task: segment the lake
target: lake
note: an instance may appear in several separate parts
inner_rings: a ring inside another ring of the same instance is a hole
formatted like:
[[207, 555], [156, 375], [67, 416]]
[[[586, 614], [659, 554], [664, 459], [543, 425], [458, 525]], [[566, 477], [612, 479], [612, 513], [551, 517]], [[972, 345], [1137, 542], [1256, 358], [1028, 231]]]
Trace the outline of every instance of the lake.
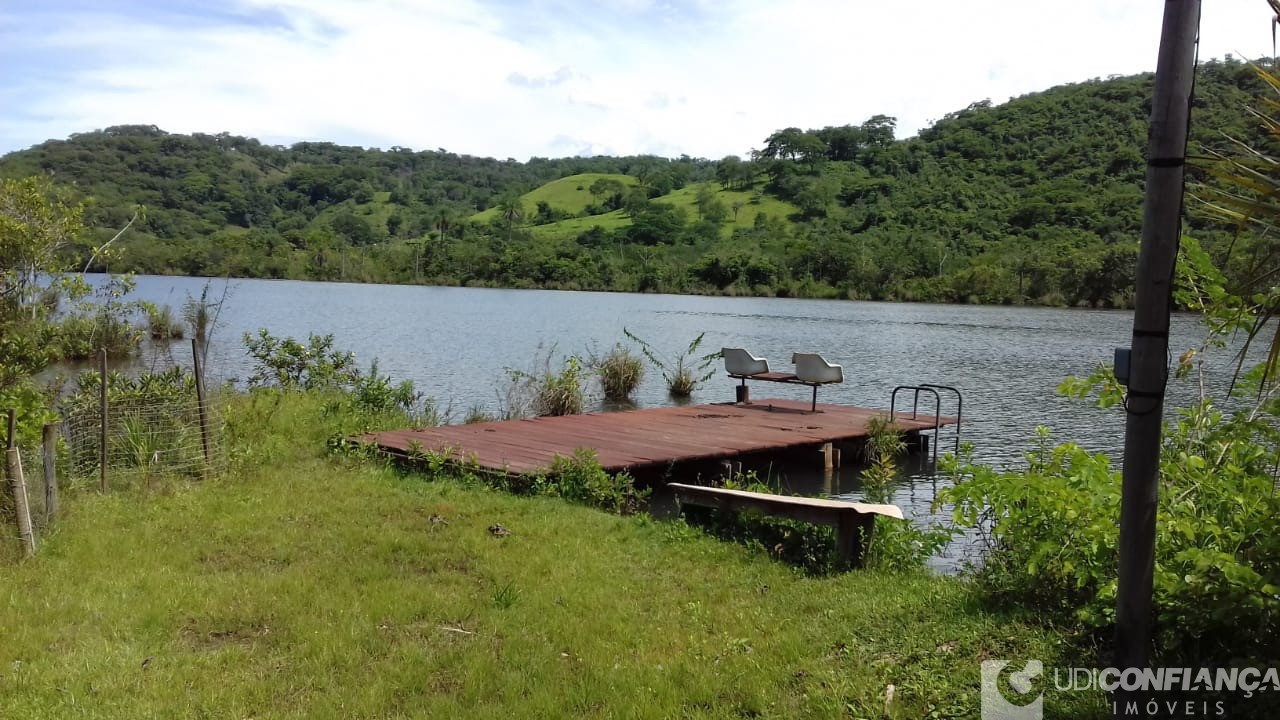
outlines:
[[[894, 386], [933, 383], [958, 387], [964, 394], [964, 439], [974, 443], [977, 460], [998, 465], [1019, 463], [1037, 424], [1049, 426], [1060, 440], [1074, 439], [1088, 449], [1111, 453], [1119, 464], [1125, 420], [1120, 409], [1101, 410], [1086, 402], [1057, 397], [1055, 387], [1066, 375], [1085, 374], [1130, 340], [1132, 312], [1020, 307], [963, 306], [764, 298], [740, 298], [402, 286], [233, 279], [210, 347], [209, 376], [226, 380], [245, 379], [251, 370], [240, 337], [261, 328], [304, 341], [308, 333], [333, 334], [338, 348], [354, 350], [363, 365], [376, 358], [381, 371], [397, 379], [410, 379], [459, 421], [473, 405], [496, 412], [509, 368], [529, 370], [538, 354], [604, 352], [623, 338], [623, 327], [672, 356], [705, 330], [704, 351], [742, 346], [785, 370], [794, 351], [817, 352], [845, 368], [845, 384], [822, 388], [820, 401], [887, 408]], [[851, 467], [824, 481], [820, 469], [771, 466], [758, 468], [791, 491], [857, 493], [856, 472]], [[134, 297], [179, 309], [188, 296], [198, 296], [206, 281], [201, 278], [140, 276]], [[894, 499], [914, 519], [925, 520], [940, 480], [916, 467], [896, 491]], [[1201, 337], [1197, 317], [1182, 314], [1173, 318], [1171, 351], [1175, 357]], [[719, 372], [694, 395], [695, 402], [732, 401], [735, 382]], [[641, 407], [669, 404], [660, 374], [650, 370], [635, 398]], [[808, 398], [809, 388], [756, 383], [752, 397]], [[1211, 370], [1210, 383], [1221, 388], [1230, 378], [1230, 359], [1224, 352]], [[1191, 383], [1172, 382], [1173, 405], [1193, 397]], [[190, 360], [187, 346], [178, 344], [173, 352], [180, 361]], [[221, 296], [225, 280], [213, 280], [212, 296]]]

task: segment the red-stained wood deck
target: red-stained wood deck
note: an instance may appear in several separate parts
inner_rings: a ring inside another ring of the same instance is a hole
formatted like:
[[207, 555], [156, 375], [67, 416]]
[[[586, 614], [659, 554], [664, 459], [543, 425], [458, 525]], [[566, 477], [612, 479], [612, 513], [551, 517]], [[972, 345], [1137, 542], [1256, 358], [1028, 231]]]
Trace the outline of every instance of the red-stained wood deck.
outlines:
[[[454, 461], [474, 462], [484, 469], [519, 474], [546, 472], [556, 456], [571, 456], [577, 448], [593, 448], [602, 467], [611, 472], [667, 465], [671, 463], [729, 458], [748, 453], [799, 448], [866, 438], [868, 420], [887, 413], [875, 409], [818, 403], [818, 413], [810, 412], [808, 401], [765, 399], [746, 405], [724, 404], [698, 405], [515, 420], [374, 433], [360, 438], [396, 455], [408, 455], [415, 451], [448, 452]], [[911, 434], [934, 427], [934, 416], [921, 416], [914, 420], [898, 416], [896, 423]], [[956, 418], [940, 417], [940, 425], [955, 425]]]

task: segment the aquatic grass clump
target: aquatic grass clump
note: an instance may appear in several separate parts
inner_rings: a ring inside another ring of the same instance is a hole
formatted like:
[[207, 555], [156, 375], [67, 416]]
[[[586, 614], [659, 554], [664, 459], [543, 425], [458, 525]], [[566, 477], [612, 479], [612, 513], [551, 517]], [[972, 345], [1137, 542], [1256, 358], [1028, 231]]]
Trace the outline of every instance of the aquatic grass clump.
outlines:
[[592, 358], [592, 364], [600, 380], [601, 387], [606, 399], [616, 401], [627, 400], [639, 385], [644, 376], [643, 360], [621, 344], [617, 344], [609, 353], [601, 358]]
[[464, 418], [464, 424], [474, 424], [490, 422], [499, 419], [480, 405], [476, 404], [468, 408], [467, 412]]
[[149, 304], [145, 307], [146, 317], [146, 330], [152, 340], [160, 340], [182, 339], [185, 334], [185, 328], [183, 322], [177, 319], [171, 306], [167, 305], [159, 306]]
[[585, 403], [585, 394], [583, 388], [583, 368], [577, 357], [571, 356], [566, 360], [562, 369], [558, 372], [544, 372], [541, 377], [536, 379], [535, 390], [532, 408], [538, 416], [556, 416], [582, 414]]
[[221, 296], [215, 300], [211, 294], [211, 281], [206, 281], [198, 298], [189, 296], [184, 303], [182, 312], [184, 320], [190, 328], [194, 337], [202, 343], [207, 343], [211, 338], [217, 327], [221, 311], [230, 291], [230, 284], [224, 286]]
[[92, 358], [102, 349], [112, 356], [124, 356], [132, 354], [137, 348], [143, 332], [128, 319], [104, 311], [94, 312], [85, 311], [68, 315], [57, 326], [53, 341], [57, 356], [64, 360], [80, 360]]
[[552, 357], [556, 353], [553, 346], [544, 353], [539, 351], [530, 370], [506, 369], [509, 382], [504, 398], [500, 393], [503, 408], [500, 416], [505, 419], [523, 418], [531, 414], [538, 416], [557, 416], [579, 414], [583, 413], [587, 400], [585, 387], [586, 375], [582, 361], [577, 356], [567, 356], [558, 370], [553, 369]]
[[648, 343], [624, 328], [624, 336], [640, 345], [643, 354], [662, 374], [672, 397], [679, 398], [687, 398], [692, 394], [696, 387], [710, 378], [715, 372], [714, 365], [721, 356], [719, 350], [700, 356], [695, 356], [705, 337], [705, 331], [694, 338], [684, 351], [673, 360], [663, 360]]

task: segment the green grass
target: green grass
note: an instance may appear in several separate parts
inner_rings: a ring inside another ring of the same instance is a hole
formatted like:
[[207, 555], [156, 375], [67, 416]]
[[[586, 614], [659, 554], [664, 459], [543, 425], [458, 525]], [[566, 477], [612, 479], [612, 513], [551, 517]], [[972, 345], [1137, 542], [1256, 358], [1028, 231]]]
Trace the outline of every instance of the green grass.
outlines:
[[621, 210], [588, 217], [572, 218], [549, 224], [529, 226], [525, 227], [537, 237], [546, 238], [574, 238], [595, 226], [600, 226], [606, 230], [611, 231], [630, 226], [631, 222], [629, 217]]
[[[741, 191], [724, 189], [720, 183], [712, 182], [689, 185], [653, 200], [685, 209], [689, 222], [697, 219], [696, 197], [700, 186], [709, 185], [729, 211], [729, 221], [722, 226], [722, 235], [729, 236], [735, 228], [751, 228], [761, 212], [785, 221], [799, 210], [792, 204], [757, 190]], [[637, 181], [631, 176], [593, 173], [570, 176], [546, 184], [522, 196], [527, 214], [531, 216], [538, 201], [545, 201], [555, 208], [579, 213], [594, 199], [586, 190], [596, 179], [607, 177], [622, 180], [629, 185], [635, 185]], [[623, 211], [618, 210], [596, 216], [572, 218], [544, 225], [523, 225], [525, 229], [542, 238], [573, 238], [597, 225], [610, 231], [630, 226], [630, 220]], [[472, 221], [487, 222], [498, 212], [495, 207], [471, 216]], [[739, 209], [735, 219], [732, 208], [736, 203]]]
[[[326, 433], [317, 402], [245, 403], [232, 405], [235, 450], [244, 471], [202, 484], [169, 484], [150, 494], [71, 492], [64, 502], [69, 511], [35, 560], [0, 570], [0, 717], [42, 718], [667, 717], [882, 717], [886, 686], [897, 687], [889, 718], [972, 717], [978, 713], [980, 659], [1035, 658], [1065, 664], [1063, 640], [1026, 618], [987, 613], [976, 605], [963, 580], [865, 572], [813, 579], [760, 553], [715, 540], [681, 523], [615, 516], [555, 499], [513, 497], [458, 480], [404, 476], [380, 465], [323, 458], [316, 451]], [[1072, 698], [1071, 716], [1098, 709], [1086, 698]], [[494, 538], [487, 529], [498, 523], [512, 535]]]
[[[628, 187], [638, 184], [637, 178], [623, 174], [593, 173], [584, 173], [564, 177], [544, 184], [520, 197], [526, 212], [530, 216], [535, 212], [538, 202], [547, 202], [552, 208], [576, 214], [582, 213], [588, 205], [600, 202], [601, 198], [592, 195], [589, 191], [590, 186], [598, 180], [607, 178], [616, 180]], [[494, 207], [471, 216], [472, 221], [487, 222], [498, 214], [498, 209]]]
[[[706, 183], [714, 190], [717, 197], [729, 211], [729, 222], [725, 223], [726, 236], [736, 227], [748, 228], [753, 227], [757, 214], [766, 213], [771, 217], [786, 221], [792, 215], [799, 212], [798, 208], [790, 203], [756, 190], [745, 191], [727, 190], [719, 183]], [[678, 207], [683, 207], [691, 220], [697, 218], [696, 196], [702, 183], [684, 187], [656, 200]], [[734, 203], [740, 204], [736, 220], [733, 214]]]
[[388, 218], [399, 208], [390, 202], [391, 193], [386, 191], [374, 192], [371, 201], [363, 203], [349, 200], [327, 207], [321, 211], [308, 223], [308, 227], [317, 228], [329, 225], [339, 215], [348, 211], [355, 215], [364, 219], [378, 232], [384, 232]]

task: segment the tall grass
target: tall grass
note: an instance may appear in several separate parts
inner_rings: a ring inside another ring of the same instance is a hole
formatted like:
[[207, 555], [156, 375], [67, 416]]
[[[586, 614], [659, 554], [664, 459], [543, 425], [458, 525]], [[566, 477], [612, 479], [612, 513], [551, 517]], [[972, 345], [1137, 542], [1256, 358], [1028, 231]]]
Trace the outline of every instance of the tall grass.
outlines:
[[207, 346], [216, 330], [221, 311], [228, 297], [230, 289], [229, 283], [225, 284], [221, 294], [218, 298], [214, 299], [211, 292], [212, 284], [211, 280], [205, 283], [198, 297], [188, 297], [183, 306], [183, 318], [191, 330], [193, 336], [202, 344]]
[[104, 311], [91, 312], [79, 312], [68, 316], [59, 323], [55, 334], [56, 354], [62, 360], [80, 360], [94, 358], [100, 350], [105, 349], [109, 355], [118, 356], [132, 354], [137, 348], [143, 332], [129, 320]]
[[629, 349], [617, 343], [604, 357], [591, 357], [591, 364], [599, 379], [602, 390], [606, 399], [614, 401], [627, 400], [639, 385], [644, 376], [644, 366], [641, 358], [632, 353]]
[[530, 414], [541, 416], [556, 416], [580, 414], [584, 411], [587, 400], [585, 387], [587, 374], [580, 359], [575, 356], [569, 356], [562, 361], [558, 368], [554, 367], [555, 346], [543, 352], [539, 350], [529, 371], [507, 368], [508, 385], [505, 397], [501, 397], [503, 408], [501, 415], [505, 419], [524, 417]]
[[185, 328], [182, 322], [176, 317], [172, 307], [168, 305], [158, 306], [149, 303], [145, 308], [146, 314], [146, 331], [153, 340], [161, 340], [182, 339], [185, 334]]
[[540, 416], [557, 416], [579, 414], [583, 412], [585, 400], [583, 367], [577, 357], [569, 356], [559, 372], [546, 372], [537, 380], [533, 402], [533, 410]]

